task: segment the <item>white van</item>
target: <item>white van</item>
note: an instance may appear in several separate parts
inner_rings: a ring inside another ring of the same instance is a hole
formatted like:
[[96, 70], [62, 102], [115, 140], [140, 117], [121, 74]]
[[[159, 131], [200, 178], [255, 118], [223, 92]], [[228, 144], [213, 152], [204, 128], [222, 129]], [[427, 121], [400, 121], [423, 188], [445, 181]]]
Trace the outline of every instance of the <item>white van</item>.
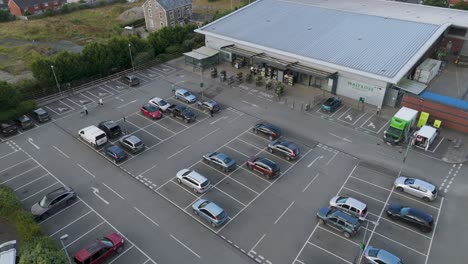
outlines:
[[79, 136], [85, 141], [97, 148], [107, 143], [107, 137], [104, 131], [93, 125], [79, 130]]
[[16, 262], [16, 240], [11, 240], [13, 241], [9, 241], [2, 244], [0, 244], [0, 264], [15, 264]]

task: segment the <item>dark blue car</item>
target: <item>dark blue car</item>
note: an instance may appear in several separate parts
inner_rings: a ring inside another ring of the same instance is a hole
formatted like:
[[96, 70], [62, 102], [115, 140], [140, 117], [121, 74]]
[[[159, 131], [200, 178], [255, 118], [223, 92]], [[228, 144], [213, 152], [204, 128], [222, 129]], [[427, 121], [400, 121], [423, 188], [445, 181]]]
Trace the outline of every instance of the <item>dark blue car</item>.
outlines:
[[258, 123], [260, 124], [256, 124], [253, 128], [253, 132], [256, 134], [260, 133], [264, 134], [268, 136], [270, 140], [274, 140], [279, 138], [281, 135], [281, 130], [277, 127], [268, 123]]
[[342, 102], [339, 98], [335, 97], [332, 97], [328, 99], [322, 104], [321, 109], [324, 111], [331, 113], [338, 109], [341, 106]]
[[428, 232], [432, 231], [433, 227], [433, 217], [430, 215], [418, 209], [414, 208], [407, 207], [397, 204], [390, 204], [387, 208], [386, 214], [393, 220], [400, 220], [410, 225], [412, 225], [418, 228], [423, 232]]
[[126, 159], [127, 159], [128, 155], [127, 154], [123, 149], [118, 146], [113, 145], [105, 148], [105, 154], [111, 158], [115, 163], [120, 162]]

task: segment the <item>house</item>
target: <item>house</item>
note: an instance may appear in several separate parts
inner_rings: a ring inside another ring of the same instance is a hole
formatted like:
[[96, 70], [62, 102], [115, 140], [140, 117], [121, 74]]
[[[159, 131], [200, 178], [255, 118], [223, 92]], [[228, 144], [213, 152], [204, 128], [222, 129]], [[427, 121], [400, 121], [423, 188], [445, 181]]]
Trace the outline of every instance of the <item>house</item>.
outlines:
[[166, 26], [184, 25], [190, 21], [192, 14], [192, 0], [146, 0], [142, 7], [143, 7], [147, 31], [156, 31]]
[[468, 4], [468, 0], [448, 0], [449, 6], [451, 7], [461, 2], [467, 2]]
[[16, 16], [22, 16], [38, 14], [45, 12], [48, 9], [52, 9], [56, 10], [61, 8], [63, 4], [65, 4], [67, 0], [10, 0], [8, 3], [9, 8], [11, 13]]

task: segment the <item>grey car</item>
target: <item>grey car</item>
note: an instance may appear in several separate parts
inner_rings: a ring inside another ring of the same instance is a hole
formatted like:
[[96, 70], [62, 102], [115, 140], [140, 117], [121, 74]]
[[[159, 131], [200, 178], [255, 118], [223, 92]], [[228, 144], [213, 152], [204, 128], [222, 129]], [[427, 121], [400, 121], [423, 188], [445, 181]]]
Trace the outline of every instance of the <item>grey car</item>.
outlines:
[[216, 227], [223, 224], [224, 223], [228, 220], [228, 216], [226, 212], [219, 206], [213, 202], [203, 199], [199, 199], [199, 200], [195, 202], [192, 206], [192, 207], [194, 214], [201, 216], [201, 217], [210, 222], [210, 224], [214, 227]]
[[368, 213], [366, 204], [358, 200], [351, 197], [339, 196], [334, 196], [329, 202], [330, 207], [339, 209], [359, 218], [363, 218], [363, 219], [367, 217]]
[[177, 89], [175, 92], [175, 98], [186, 102], [189, 103], [193, 103], [197, 101], [197, 97], [190, 92], [185, 89]]
[[122, 137], [121, 137], [119, 141], [120, 146], [125, 149], [134, 154], [144, 150], [145, 146], [145, 144], [137, 137], [133, 135], [126, 135]]
[[209, 152], [203, 156], [203, 159], [206, 163], [215, 165], [215, 166], [219, 167], [225, 172], [227, 172], [236, 167], [236, 161], [231, 158], [225, 154], [223, 153], [213, 152]]
[[388, 264], [403, 264], [403, 263], [400, 258], [399, 258], [391, 253], [382, 249], [377, 248], [370, 246], [368, 246], [365, 251], [364, 255], [367, 261], [367, 263], [378, 264], [383, 264], [381, 263]]
[[187, 186], [192, 189], [194, 193], [203, 193], [210, 189], [211, 188], [211, 184], [209, 180], [207, 178], [195, 171], [187, 169], [183, 169], [177, 173], [176, 176], [177, 180], [179, 184], [183, 184]]
[[339, 210], [328, 207], [319, 208], [319, 212], [317, 214], [317, 218], [319, 218], [319, 223], [324, 224], [322, 225], [327, 225], [343, 233], [346, 238], [349, 238], [357, 234], [360, 227], [360, 223], [359, 219], [344, 212]]
[[404, 176], [400, 176], [395, 180], [394, 185], [397, 190], [401, 192], [405, 192], [417, 197], [421, 198], [427, 202], [434, 201], [437, 196], [437, 188], [432, 184], [425, 181], [419, 179], [406, 177]]
[[54, 213], [67, 206], [72, 204], [76, 198], [77, 194], [71, 187], [65, 186], [57, 189], [49, 193], [45, 196], [37, 203], [33, 205], [31, 209], [31, 213], [37, 218], [42, 220], [46, 218]]

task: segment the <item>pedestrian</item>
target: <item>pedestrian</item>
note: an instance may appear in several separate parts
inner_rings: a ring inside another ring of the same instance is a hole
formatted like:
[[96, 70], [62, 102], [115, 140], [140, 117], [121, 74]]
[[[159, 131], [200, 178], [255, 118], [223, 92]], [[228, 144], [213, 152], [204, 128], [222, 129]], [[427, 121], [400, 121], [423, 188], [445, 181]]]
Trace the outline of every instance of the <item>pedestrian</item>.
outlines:
[[210, 109], [209, 112], [210, 113], [210, 117], [213, 117], [213, 111], [214, 113], [213, 109]]
[[103, 103], [103, 99], [101, 97], [99, 100], [99, 103], [102, 107]]
[[86, 106], [83, 106], [83, 110], [85, 115], [86, 115], [90, 114], [88, 112], [88, 110]]

